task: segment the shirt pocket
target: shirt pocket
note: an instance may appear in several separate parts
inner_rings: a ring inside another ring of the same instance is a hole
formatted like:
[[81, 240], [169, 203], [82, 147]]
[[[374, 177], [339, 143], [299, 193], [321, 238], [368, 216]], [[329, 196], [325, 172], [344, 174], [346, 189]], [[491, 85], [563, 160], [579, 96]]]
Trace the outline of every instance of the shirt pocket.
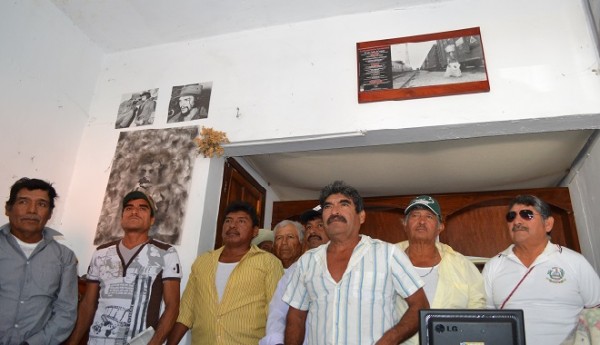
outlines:
[[31, 263], [32, 267], [32, 277], [33, 287], [36, 288], [38, 293], [45, 295], [50, 295], [50, 292], [54, 292], [57, 291], [60, 284], [60, 279], [62, 272], [62, 267], [59, 263], [53, 262], [39, 262], [35, 263]]
[[378, 302], [382, 303], [383, 301], [392, 300], [391, 289], [386, 289], [386, 286], [391, 282], [387, 281], [392, 278], [385, 273], [368, 272], [364, 272], [360, 275], [356, 275], [351, 279], [353, 280], [350, 284], [350, 295], [354, 298], [358, 298], [365, 302]]

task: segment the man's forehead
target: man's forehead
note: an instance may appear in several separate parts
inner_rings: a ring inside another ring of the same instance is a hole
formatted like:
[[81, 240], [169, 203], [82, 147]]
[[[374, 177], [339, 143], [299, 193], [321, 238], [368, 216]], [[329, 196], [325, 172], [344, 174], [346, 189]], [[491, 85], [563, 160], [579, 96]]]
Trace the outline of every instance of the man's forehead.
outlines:
[[296, 228], [293, 224], [287, 224], [283, 226], [282, 226], [277, 229], [277, 234], [279, 234], [283, 232], [292, 232], [292, 233], [297, 235], [298, 234], [298, 230]]
[[434, 212], [424, 206], [418, 207], [420, 206], [414, 206], [413, 209], [410, 210], [409, 214], [412, 214], [416, 212], [422, 213], [423, 212], [436, 216], [437, 216]]
[[350, 203], [354, 203], [353, 199], [350, 197], [340, 193], [336, 193], [329, 196], [325, 199], [325, 202], [342, 201], [349, 201]]
[[251, 218], [249, 214], [244, 211], [236, 211], [226, 214], [225, 218], [246, 218], [250, 219]]
[[515, 204], [510, 208], [513, 209], [531, 209], [535, 210], [535, 207], [531, 205], [521, 204]]
[[30, 190], [26, 188], [21, 188], [17, 193], [16, 197], [19, 198], [31, 198], [34, 193], [37, 199], [39, 199], [50, 200], [49, 196], [48, 191], [40, 189], [36, 189]]
[[128, 201], [125, 205], [126, 207], [129, 206], [135, 206], [137, 203], [137, 205], [150, 207], [149, 203], [144, 199], [140, 199], [142, 198], [138, 199], [133, 199]]

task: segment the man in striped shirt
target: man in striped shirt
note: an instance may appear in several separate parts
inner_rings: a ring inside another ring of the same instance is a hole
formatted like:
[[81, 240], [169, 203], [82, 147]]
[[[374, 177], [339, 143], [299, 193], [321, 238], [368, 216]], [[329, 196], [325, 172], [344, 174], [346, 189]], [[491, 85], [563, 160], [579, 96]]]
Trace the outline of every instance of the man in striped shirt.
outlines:
[[[323, 217], [330, 242], [307, 252], [300, 258], [283, 298], [290, 306], [288, 313], [285, 334], [285, 344], [300, 345], [304, 340], [306, 331], [307, 343], [320, 345], [337, 344], [397, 344], [411, 337], [418, 329], [418, 310], [430, 308], [422, 288], [423, 282], [404, 253], [391, 244], [359, 234], [360, 228], [366, 217], [361, 196], [355, 189], [341, 181], [336, 181], [321, 190], [320, 201], [323, 211]], [[396, 298], [404, 298], [409, 306], [404, 315], [398, 315], [394, 307]]]

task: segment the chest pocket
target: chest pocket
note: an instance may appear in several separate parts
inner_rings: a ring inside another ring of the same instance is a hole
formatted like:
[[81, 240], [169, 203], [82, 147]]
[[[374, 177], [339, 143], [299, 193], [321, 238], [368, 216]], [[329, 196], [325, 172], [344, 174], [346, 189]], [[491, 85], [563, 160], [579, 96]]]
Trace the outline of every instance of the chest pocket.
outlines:
[[33, 293], [48, 294], [48, 291], [56, 291], [60, 284], [60, 280], [62, 269], [61, 264], [56, 262], [39, 262], [34, 262], [30, 263], [32, 274], [33, 287], [38, 291], [32, 291]]
[[365, 272], [360, 276], [356, 276], [352, 278], [353, 280], [350, 284], [350, 296], [354, 298], [359, 298], [366, 302], [389, 300], [391, 301], [393, 296], [385, 289], [388, 283], [387, 279], [392, 279], [384, 273]]

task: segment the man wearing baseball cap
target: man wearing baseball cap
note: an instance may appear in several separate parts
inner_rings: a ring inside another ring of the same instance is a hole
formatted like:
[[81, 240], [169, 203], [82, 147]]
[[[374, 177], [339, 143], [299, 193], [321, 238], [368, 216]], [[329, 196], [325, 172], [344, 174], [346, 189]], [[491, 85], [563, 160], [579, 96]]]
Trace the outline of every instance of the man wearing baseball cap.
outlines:
[[[482, 276], [474, 264], [461, 254], [455, 251], [449, 246], [439, 242], [438, 236], [445, 229], [440, 206], [437, 200], [427, 195], [415, 197], [404, 210], [405, 217], [403, 223], [408, 240], [395, 245], [406, 253], [419, 276], [425, 283], [424, 290], [431, 308], [440, 309], [480, 309], [485, 307], [486, 299]], [[396, 304], [401, 315], [409, 306], [401, 299]], [[419, 338], [415, 335], [403, 344], [418, 344]]]
[[[142, 191], [138, 190], [127, 193], [123, 199], [121, 225], [125, 234], [122, 239], [99, 246], [92, 257], [87, 276], [86, 292], [80, 304], [76, 326], [67, 344], [78, 344], [89, 327], [89, 344], [126, 344], [144, 330], [154, 333], [148, 344], [162, 344], [176, 321], [179, 310], [181, 270], [178, 256], [174, 247], [150, 238], [148, 232], [155, 220], [156, 207], [153, 199]], [[160, 315], [161, 301], [164, 302], [164, 311]]]

